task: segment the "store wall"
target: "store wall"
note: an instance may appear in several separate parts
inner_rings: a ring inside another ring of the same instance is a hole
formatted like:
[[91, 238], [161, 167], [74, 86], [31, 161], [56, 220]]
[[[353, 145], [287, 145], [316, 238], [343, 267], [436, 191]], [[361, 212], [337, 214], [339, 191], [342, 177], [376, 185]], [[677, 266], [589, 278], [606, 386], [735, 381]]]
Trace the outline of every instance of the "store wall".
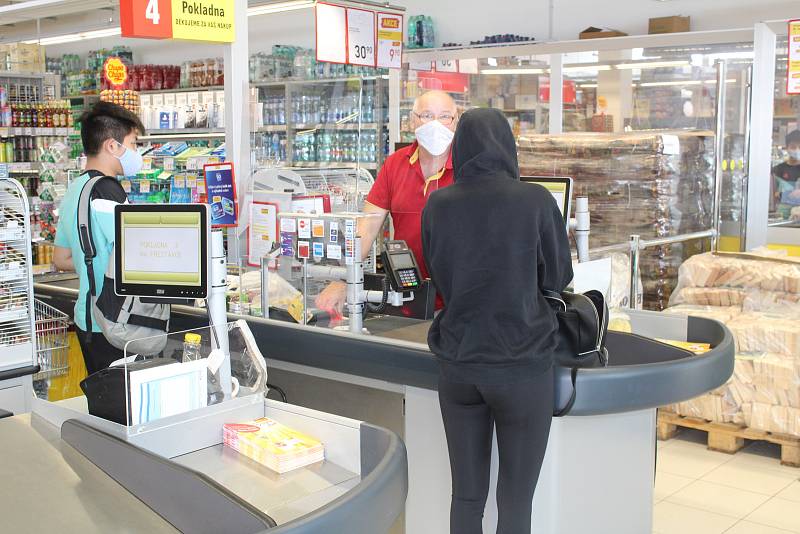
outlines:
[[[575, 39], [580, 31], [588, 26], [610, 27], [634, 35], [647, 33], [647, 21], [650, 16], [691, 15], [693, 31], [750, 27], [757, 21], [800, 17], [800, 6], [796, 0], [677, 0], [663, 2], [654, 0], [552, 0], [555, 7], [554, 38], [558, 40]], [[406, 6], [410, 15], [423, 13], [433, 16], [437, 29], [437, 42], [456, 42], [465, 44], [491, 34], [510, 33], [531, 36], [544, 41], [548, 36], [548, 5], [551, 0], [507, 0], [491, 3], [480, 0], [394, 0], [398, 4]], [[314, 19], [311, 9], [250, 18], [250, 50], [268, 52], [273, 44], [287, 44], [311, 47], [314, 43]], [[140, 40], [103, 39], [62, 45], [48, 52], [54, 55], [68, 52], [83, 53], [89, 50], [124, 43], [134, 47], [139, 62], [178, 63], [186, 59], [221, 55], [218, 46], [175, 42], [169, 44]], [[103, 15], [94, 12], [80, 17], [62, 18], [54, 22], [42, 21], [43, 34], [83, 30], [96, 26]], [[30, 38], [31, 26], [19, 25], [14, 28], [0, 27], [0, 42], [27, 31], [25, 38]]]

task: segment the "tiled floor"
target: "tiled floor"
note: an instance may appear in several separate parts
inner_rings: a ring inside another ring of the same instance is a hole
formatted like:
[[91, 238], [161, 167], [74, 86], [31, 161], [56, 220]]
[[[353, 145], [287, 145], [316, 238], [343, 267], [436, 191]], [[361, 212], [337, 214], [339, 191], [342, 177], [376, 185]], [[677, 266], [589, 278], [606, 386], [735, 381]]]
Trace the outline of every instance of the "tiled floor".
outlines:
[[658, 442], [658, 458], [654, 505], [654, 534], [800, 534], [800, 469], [781, 466], [779, 460], [780, 452], [779, 447], [763, 442], [754, 443], [734, 455], [708, 451], [705, 444], [706, 433], [684, 430], [677, 437], [665, 442]]

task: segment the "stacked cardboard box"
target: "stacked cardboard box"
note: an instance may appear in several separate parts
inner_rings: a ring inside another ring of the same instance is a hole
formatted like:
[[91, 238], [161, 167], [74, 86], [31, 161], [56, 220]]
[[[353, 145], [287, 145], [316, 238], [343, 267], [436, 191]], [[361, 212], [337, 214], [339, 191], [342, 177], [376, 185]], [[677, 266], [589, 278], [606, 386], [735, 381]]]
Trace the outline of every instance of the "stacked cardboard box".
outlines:
[[698, 417], [713, 421], [742, 424], [754, 429], [800, 437], [800, 304], [800, 263], [764, 254], [760, 255], [734, 256], [705, 254], [692, 257], [681, 267], [679, 284], [671, 302], [678, 303], [666, 312], [713, 318], [725, 323], [734, 335], [737, 351], [734, 374], [726, 385], [706, 395], [672, 406], [673, 410], [682, 415]]
[[11, 44], [0, 45], [0, 71], [27, 72], [41, 73], [45, 71], [45, 58], [44, 47], [36, 44], [13, 43]]
[[[714, 174], [714, 135], [707, 131], [662, 131], [615, 134], [574, 133], [558, 135], [523, 134], [518, 140], [518, 154], [522, 175], [547, 176], [569, 176], [575, 180], [575, 196], [589, 196], [592, 229], [590, 238], [591, 248], [627, 242], [632, 234], [639, 234], [643, 240], [705, 230], [711, 227]], [[645, 307], [660, 310], [666, 307], [672, 290], [677, 281], [678, 269], [685, 258], [702, 250], [706, 243], [697, 241], [678, 245], [648, 248], [640, 255]]]

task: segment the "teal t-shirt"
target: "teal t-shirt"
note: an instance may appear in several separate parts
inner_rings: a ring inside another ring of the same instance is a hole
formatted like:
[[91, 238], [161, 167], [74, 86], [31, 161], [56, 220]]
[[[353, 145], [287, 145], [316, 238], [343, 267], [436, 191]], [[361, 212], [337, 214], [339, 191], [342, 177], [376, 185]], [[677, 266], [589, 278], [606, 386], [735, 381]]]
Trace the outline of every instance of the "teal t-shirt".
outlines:
[[[86, 332], [86, 298], [89, 287], [88, 275], [77, 232], [77, 211], [79, 198], [83, 187], [89, 179], [89, 174], [83, 174], [70, 185], [57, 212], [59, 217], [54, 245], [71, 249], [74, 266], [79, 278], [80, 288], [74, 311], [74, 321], [79, 329]], [[104, 276], [114, 245], [115, 236], [113, 207], [116, 203], [109, 200], [96, 199], [92, 201], [91, 220], [93, 240], [96, 250], [93, 266], [96, 289], [98, 293], [102, 288]], [[92, 332], [101, 332], [100, 327], [93, 321]]]

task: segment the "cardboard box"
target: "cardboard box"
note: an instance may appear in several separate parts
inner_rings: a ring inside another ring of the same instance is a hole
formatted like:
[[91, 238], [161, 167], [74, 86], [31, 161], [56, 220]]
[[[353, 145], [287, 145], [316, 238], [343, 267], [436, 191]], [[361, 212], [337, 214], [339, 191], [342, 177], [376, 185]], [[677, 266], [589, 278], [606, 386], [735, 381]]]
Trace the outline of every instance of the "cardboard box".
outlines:
[[582, 31], [579, 35], [579, 39], [587, 39], [604, 38], [626, 36], [629, 34], [616, 30], [603, 28], [589, 27]]
[[0, 70], [4, 70], [18, 72], [44, 72], [45, 66], [44, 47], [36, 44], [12, 43], [13, 44], [0, 45]]
[[690, 17], [672, 16], [668, 17], [649, 18], [649, 28], [648, 33], [651, 34], [690, 32]]
[[535, 110], [536, 108], [538, 99], [536, 94], [518, 94], [516, 95], [512, 95], [504, 100], [505, 109], [512, 110]]

